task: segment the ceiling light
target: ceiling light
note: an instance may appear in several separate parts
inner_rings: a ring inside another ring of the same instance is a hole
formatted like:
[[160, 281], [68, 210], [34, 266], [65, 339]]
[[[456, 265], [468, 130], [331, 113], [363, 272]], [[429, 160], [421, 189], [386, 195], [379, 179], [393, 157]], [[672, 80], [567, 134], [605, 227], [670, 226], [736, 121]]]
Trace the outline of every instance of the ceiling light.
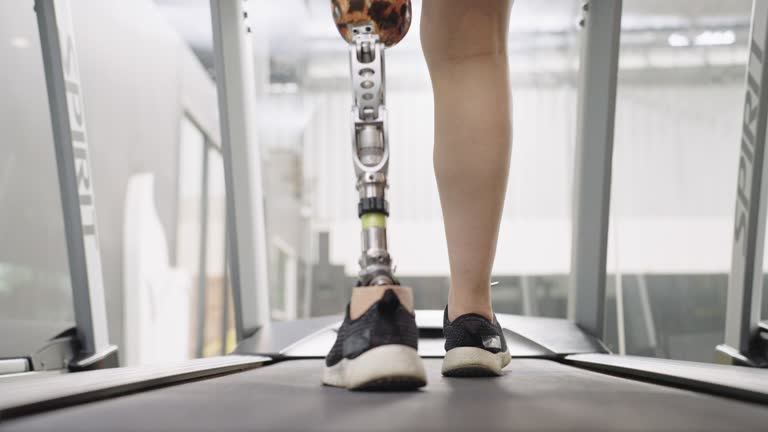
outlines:
[[686, 36], [682, 34], [678, 33], [672, 33], [668, 38], [668, 44], [673, 47], [685, 47], [690, 46], [690, 39]]
[[695, 37], [694, 45], [701, 46], [724, 45], [730, 45], [734, 43], [736, 38], [735, 34], [732, 30], [720, 31], [709, 31], [709, 30], [701, 33]]

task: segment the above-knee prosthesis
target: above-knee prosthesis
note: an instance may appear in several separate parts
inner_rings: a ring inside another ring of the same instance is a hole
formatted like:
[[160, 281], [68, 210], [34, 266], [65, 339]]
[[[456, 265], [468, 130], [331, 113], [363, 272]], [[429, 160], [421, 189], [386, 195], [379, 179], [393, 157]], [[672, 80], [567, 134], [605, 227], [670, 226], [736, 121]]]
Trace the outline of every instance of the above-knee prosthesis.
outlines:
[[389, 212], [386, 196], [388, 185], [387, 178], [390, 155], [387, 128], [387, 113], [385, 101], [385, 83], [384, 50], [400, 41], [408, 31], [411, 19], [411, 9], [410, 0], [332, 0], [334, 18], [340, 33], [349, 42], [351, 79], [354, 98], [351, 127], [353, 148], [353, 162], [357, 180], [356, 185], [359, 194], [358, 213], [362, 223], [359, 286], [384, 285], [398, 284], [393, 274], [392, 260], [388, 251], [386, 225]]

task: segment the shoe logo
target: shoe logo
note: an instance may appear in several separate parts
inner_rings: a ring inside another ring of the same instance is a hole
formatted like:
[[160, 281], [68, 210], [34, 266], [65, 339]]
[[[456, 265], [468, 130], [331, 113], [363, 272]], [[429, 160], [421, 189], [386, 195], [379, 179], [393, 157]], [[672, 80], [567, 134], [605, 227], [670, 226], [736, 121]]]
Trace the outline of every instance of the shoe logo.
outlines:
[[497, 349], [501, 349], [501, 340], [499, 336], [483, 336], [482, 339], [483, 346], [487, 349], [495, 348]]

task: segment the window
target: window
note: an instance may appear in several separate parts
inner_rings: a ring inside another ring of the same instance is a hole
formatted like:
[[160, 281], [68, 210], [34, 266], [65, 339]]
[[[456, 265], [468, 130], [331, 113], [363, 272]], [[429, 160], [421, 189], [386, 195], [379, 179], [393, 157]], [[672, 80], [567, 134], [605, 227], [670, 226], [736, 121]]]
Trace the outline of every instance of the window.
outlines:
[[[700, 361], [714, 361], [714, 346], [723, 341], [727, 281], [731, 263], [732, 232], [744, 89], [744, 75], [751, 2], [686, 3], [654, 10], [641, 0], [625, 0], [625, 24], [622, 36], [613, 166], [612, 207], [609, 238], [608, 269], [612, 283], [609, 287], [606, 318], [607, 342], [615, 352]], [[663, 29], [654, 29], [649, 25], [660, 20], [670, 24]]]
[[194, 281], [193, 317], [190, 335], [194, 352], [190, 354], [197, 357], [221, 354], [233, 349], [234, 331], [231, 291], [225, 270], [227, 266], [226, 219], [226, 197], [223, 160], [220, 148], [206, 137], [203, 133], [187, 116], [181, 120], [179, 164], [179, 204], [177, 228], [177, 266], [183, 268]]
[[205, 342], [204, 355], [213, 355], [224, 354], [233, 348], [234, 334], [234, 325], [231, 301], [231, 292], [226, 275], [227, 261], [226, 198], [223, 157], [220, 149], [209, 142], [207, 149], [207, 214], [205, 226], [206, 231], [205, 276], [206, 307], [205, 322]]
[[[259, 5], [259, 14], [252, 13], [256, 43], [274, 46], [256, 54], [256, 69], [271, 71], [267, 80], [260, 82], [259, 141], [262, 151], [270, 265], [273, 317], [325, 315], [342, 311], [357, 275], [360, 237], [354, 170], [350, 162], [349, 111], [352, 100], [346, 42], [341, 39], [323, 2], [307, 2], [286, 15], [280, 6]], [[518, 2], [513, 9], [510, 40], [510, 59], [515, 106], [512, 168], [493, 279], [499, 282], [493, 289], [498, 312], [565, 316], [570, 249], [570, 204], [576, 108], [577, 6], [541, 6], [536, 2]], [[419, 43], [420, 2], [414, 2], [414, 21], [406, 39], [387, 52], [387, 98], [391, 152], [389, 242], [401, 282], [415, 288], [416, 307], [441, 309], [447, 300], [449, 266], [438, 195], [432, 169], [433, 99], [429, 77]], [[296, 260], [298, 289], [295, 312], [283, 287], [291, 287], [285, 280], [289, 258]], [[288, 35], [281, 31], [287, 25], [309, 29], [306, 34]]]

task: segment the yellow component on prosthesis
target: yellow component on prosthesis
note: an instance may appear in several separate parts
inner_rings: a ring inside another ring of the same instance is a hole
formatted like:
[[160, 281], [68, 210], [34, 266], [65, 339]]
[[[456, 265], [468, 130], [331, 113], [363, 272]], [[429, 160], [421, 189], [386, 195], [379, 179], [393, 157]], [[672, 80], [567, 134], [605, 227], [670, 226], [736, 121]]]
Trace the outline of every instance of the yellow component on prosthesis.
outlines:
[[386, 226], [386, 215], [382, 213], [368, 213], [361, 216], [362, 225], [363, 229], [374, 227], [385, 228]]

